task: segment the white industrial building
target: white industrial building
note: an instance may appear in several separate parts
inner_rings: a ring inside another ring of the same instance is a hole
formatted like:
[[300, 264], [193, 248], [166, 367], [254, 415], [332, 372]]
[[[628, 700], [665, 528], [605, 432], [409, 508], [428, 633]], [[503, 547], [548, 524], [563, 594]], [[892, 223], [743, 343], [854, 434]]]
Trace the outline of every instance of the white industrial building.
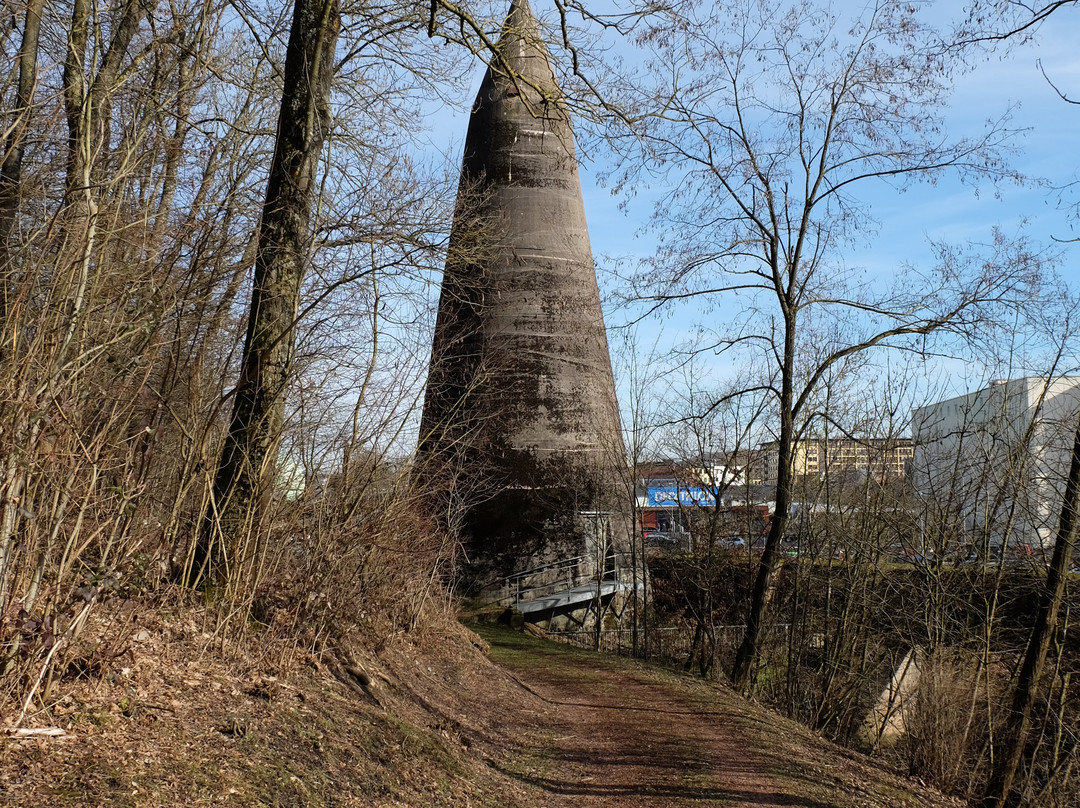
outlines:
[[991, 382], [986, 388], [914, 410], [912, 432], [915, 446], [911, 469], [912, 480], [925, 505], [923, 537], [929, 548], [937, 551], [986, 542], [992, 546], [1008, 543], [1011, 547], [1049, 548], [1053, 542], [1080, 409], [1080, 377], [1047, 378], [1031, 377]]

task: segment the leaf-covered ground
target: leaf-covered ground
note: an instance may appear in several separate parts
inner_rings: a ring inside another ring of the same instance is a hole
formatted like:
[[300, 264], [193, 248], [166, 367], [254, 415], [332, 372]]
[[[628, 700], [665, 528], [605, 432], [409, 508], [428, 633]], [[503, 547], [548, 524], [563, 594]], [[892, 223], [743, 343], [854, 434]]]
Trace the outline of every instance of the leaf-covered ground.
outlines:
[[[287, 645], [255, 642], [224, 651], [213, 633], [200, 628], [194, 612], [140, 613], [109, 665], [74, 670], [54, 688], [48, 710], [32, 715], [23, 726], [62, 729], [65, 735], [0, 738], [0, 804], [35, 808], [75, 806], [448, 806], [618, 808], [625, 806], [799, 806], [836, 808], [950, 805], [948, 801], [753, 705], [727, 689], [628, 660], [597, 655], [509, 631], [483, 628], [484, 640], [453, 624], [396, 637], [373, 648], [359, 645], [333, 658], [302, 653]], [[16, 714], [9, 707], [0, 724], [9, 728]]]
[[941, 796], [885, 771], [864, 757], [832, 745], [797, 724], [781, 719], [734, 694], [731, 690], [628, 660], [601, 656], [509, 632], [486, 632], [492, 659], [543, 704], [539, 708], [521, 706], [524, 713], [538, 708], [540, 733], [524, 733], [515, 775], [545, 792], [544, 805], [607, 808], [716, 805], [768, 808], [775, 806], [806, 806], [810, 808], [874, 808], [949, 805]]

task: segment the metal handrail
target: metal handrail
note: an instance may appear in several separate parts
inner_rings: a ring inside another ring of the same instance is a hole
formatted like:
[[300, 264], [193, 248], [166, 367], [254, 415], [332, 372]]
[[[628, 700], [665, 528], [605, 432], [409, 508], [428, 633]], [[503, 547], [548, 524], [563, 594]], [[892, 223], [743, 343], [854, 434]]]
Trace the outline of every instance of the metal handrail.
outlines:
[[[572, 589], [576, 584], [586, 580], [593, 581], [596, 575], [579, 576], [576, 571], [584, 561], [592, 560], [592, 555], [582, 555], [568, 559], [562, 559], [495, 580], [507, 586], [507, 592], [495, 601], [509, 600], [514, 607], [524, 600], [534, 599], [538, 593], [559, 591]], [[524, 588], [521, 583], [528, 577], [553, 570], [566, 570], [568, 574], [560, 574], [556, 580]], [[613, 562], [610, 568], [604, 565], [602, 580], [617, 579], [618, 555], [613, 548], [605, 557], [605, 561], [609, 560]]]
[[539, 573], [544, 571], [563, 566], [577, 565], [582, 561], [591, 557], [587, 555], [582, 555], [569, 559], [563, 559], [546, 564], [496, 579], [496, 582], [507, 582]]

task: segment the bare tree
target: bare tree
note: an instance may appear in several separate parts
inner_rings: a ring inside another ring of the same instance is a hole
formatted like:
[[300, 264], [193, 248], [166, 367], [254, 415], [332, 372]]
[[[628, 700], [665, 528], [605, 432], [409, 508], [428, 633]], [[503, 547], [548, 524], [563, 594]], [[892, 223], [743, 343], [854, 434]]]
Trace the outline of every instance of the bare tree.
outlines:
[[952, 36], [956, 47], [966, 47], [973, 44], [999, 42], [1007, 40], [1017, 40], [1034, 35], [1042, 24], [1053, 14], [1063, 8], [1077, 6], [1077, 0], [1045, 0], [1041, 2], [1031, 3], [1024, 0], [973, 0], [967, 6], [967, 14]]
[[757, 353], [772, 368], [762, 383], [771, 395], [776, 418], [779, 461], [775, 511], [747, 614], [745, 634], [730, 676], [739, 687], [747, 684], [756, 655], [771, 581], [792, 498], [792, 458], [798, 430], [824, 377], [835, 365], [860, 352], [895, 346], [924, 349], [933, 334], [965, 331], [975, 326], [984, 308], [1013, 301], [1038, 277], [1039, 257], [1000, 239], [983, 260], [958, 260], [945, 250], [933, 272], [899, 271], [891, 285], [844, 266], [842, 251], [874, 226], [859, 189], [932, 179], [950, 171], [967, 176], [1007, 176], [998, 153], [1009, 137], [1002, 119], [974, 140], [951, 140], [942, 134], [939, 118], [949, 91], [947, 58], [910, 4], [880, 0], [849, 23], [808, 2], [791, 8], [757, 2], [720, 10], [689, 3], [674, 4], [647, 21], [638, 39], [650, 53], [651, 94], [628, 93], [624, 107], [633, 115], [632, 137], [615, 135], [624, 157], [619, 182], [625, 190], [652, 174], [663, 174], [671, 186], [657, 207], [657, 226], [665, 229], [665, 245], [652, 270], [638, 277], [639, 292], [657, 308], [703, 297], [735, 313], [711, 324], [716, 351]]
[[1024, 753], [1030, 727], [1031, 717], [1051, 640], [1058, 629], [1059, 614], [1064, 598], [1068, 570], [1080, 528], [1080, 426], [1078, 426], [1073, 445], [1070, 464], [1052, 556], [1045, 582], [1041, 587], [1036, 616], [1012, 695], [1010, 709], [1006, 712], [1004, 726], [996, 739], [993, 765], [982, 803], [985, 808], [1001, 808], [1011, 802], [1015, 777]]
[[229, 428], [214, 483], [211, 502], [184, 578], [192, 586], [209, 577], [225, 578], [239, 541], [251, 529], [261, 498], [267, 497], [282, 434], [285, 400], [295, 345], [295, 322], [300, 303], [300, 293], [310, 253], [310, 215], [317, 188], [317, 165], [330, 124], [330, 94], [341, 9], [337, 0], [297, 0], [283, 72], [283, 87], [274, 158], [271, 164], [261, 222], [247, 332]]
[[640, 330], [634, 325], [619, 331], [612, 358], [612, 364], [617, 390], [621, 390], [620, 404], [623, 439], [628, 457], [629, 469], [627, 496], [632, 504], [629, 544], [631, 570], [631, 644], [633, 653], [647, 658], [649, 650], [648, 601], [649, 583], [647, 550], [644, 543], [641, 514], [638, 504], [637, 489], [641, 479], [641, 471], [651, 452], [656, 452], [656, 438], [661, 426], [660, 408], [662, 404], [661, 391], [666, 388], [665, 377], [669, 369], [658, 349], [659, 336], [647, 346], [642, 344]]
[[22, 39], [17, 58], [18, 68], [17, 90], [11, 117], [3, 122], [7, 134], [0, 147], [3, 158], [0, 168], [0, 324], [6, 319], [14, 269], [12, 262], [17, 251], [10, 242], [15, 226], [21, 192], [23, 159], [25, 152], [25, 139], [30, 125], [29, 118], [37, 81], [37, 60], [41, 19], [45, 0], [32, 0], [26, 7]]
[[[251, 273], [260, 245], [258, 227], [282, 97], [283, 59], [293, 9], [258, 5], [224, 16], [207, 0], [160, 4], [122, 0], [91, 4], [74, 0], [53, 13], [45, 6], [34, 50], [36, 2], [20, 4], [16, 29], [0, 35], [0, 47], [14, 68], [1, 79], [3, 166], [0, 188], [5, 305], [4, 346], [0, 359], [0, 687], [28, 706], [43, 704], [89, 610], [128, 586], [151, 588], [189, 562], [210, 498], [234, 399], [226, 388], [240, 367]], [[351, 6], [347, 46], [323, 49], [336, 75], [333, 136], [312, 152], [327, 158], [316, 172], [313, 160], [300, 166], [302, 191], [317, 199], [306, 228], [277, 210], [278, 234], [295, 235], [306, 271], [291, 305], [260, 305], [278, 312], [279, 341], [265, 330], [258, 379], [267, 383], [261, 435], [285, 435], [289, 463], [303, 465], [303, 483], [342, 491], [318, 538], [296, 527], [318, 508], [272, 497], [263, 533], [245, 533], [236, 544], [262, 539], [260, 563], [238, 571], [237, 601], [223, 604], [219, 615], [252, 612], [258, 577], [302, 569], [335, 578], [339, 596], [319, 604], [356, 602], [356, 592], [406, 591], [408, 575], [417, 574], [408, 608], [384, 610], [407, 619], [437, 592], [448, 554], [440, 538], [397, 527], [410, 521], [401, 483], [401, 446], [419, 397], [430, 332], [430, 278], [445, 251], [453, 177], [437, 157], [423, 162], [412, 147], [434, 99], [446, 100], [473, 60], [468, 47], [434, 48], [426, 33], [427, 9], [403, 2]], [[254, 463], [258, 496], [273, 488], [273, 457]], [[261, 373], [290, 351], [273, 352], [295, 337], [290, 374]], [[361, 565], [377, 543], [386, 553], [354, 581], [344, 558]], [[295, 287], [279, 274], [261, 289], [292, 295]], [[314, 136], [325, 130], [324, 108], [309, 108], [319, 127], [300, 122]], [[259, 267], [280, 269], [265, 249]], [[380, 583], [387, 559], [402, 563]], [[284, 375], [288, 391], [270, 389]], [[276, 222], [270, 210], [263, 241]]]

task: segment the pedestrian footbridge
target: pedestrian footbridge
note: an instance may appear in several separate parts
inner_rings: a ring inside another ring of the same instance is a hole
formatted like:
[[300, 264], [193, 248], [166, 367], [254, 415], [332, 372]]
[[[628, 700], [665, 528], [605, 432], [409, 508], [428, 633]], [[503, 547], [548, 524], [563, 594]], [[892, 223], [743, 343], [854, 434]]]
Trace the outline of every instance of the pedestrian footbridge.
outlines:
[[500, 579], [502, 594], [496, 599], [499, 604], [513, 608], [528, 616], [540, 613], [573, 611], [595, 601], [607, 599], [619, 592], [630, 590], [632, 585], [620, 579], [618, 560], [613, 555], [600, 566], [593, 557], [583, 556], [559, 560]]
[[616, 592], [628, 589], [630, 585], [614, 581], [602, 581], [579, 585], [562, 591], [539, 596], [531, 600], [518, 601], [513, 605], [516, 609], [524, 614], [549, 610], [558, 610], [577, 604], [582, 604], [612, 595]]

